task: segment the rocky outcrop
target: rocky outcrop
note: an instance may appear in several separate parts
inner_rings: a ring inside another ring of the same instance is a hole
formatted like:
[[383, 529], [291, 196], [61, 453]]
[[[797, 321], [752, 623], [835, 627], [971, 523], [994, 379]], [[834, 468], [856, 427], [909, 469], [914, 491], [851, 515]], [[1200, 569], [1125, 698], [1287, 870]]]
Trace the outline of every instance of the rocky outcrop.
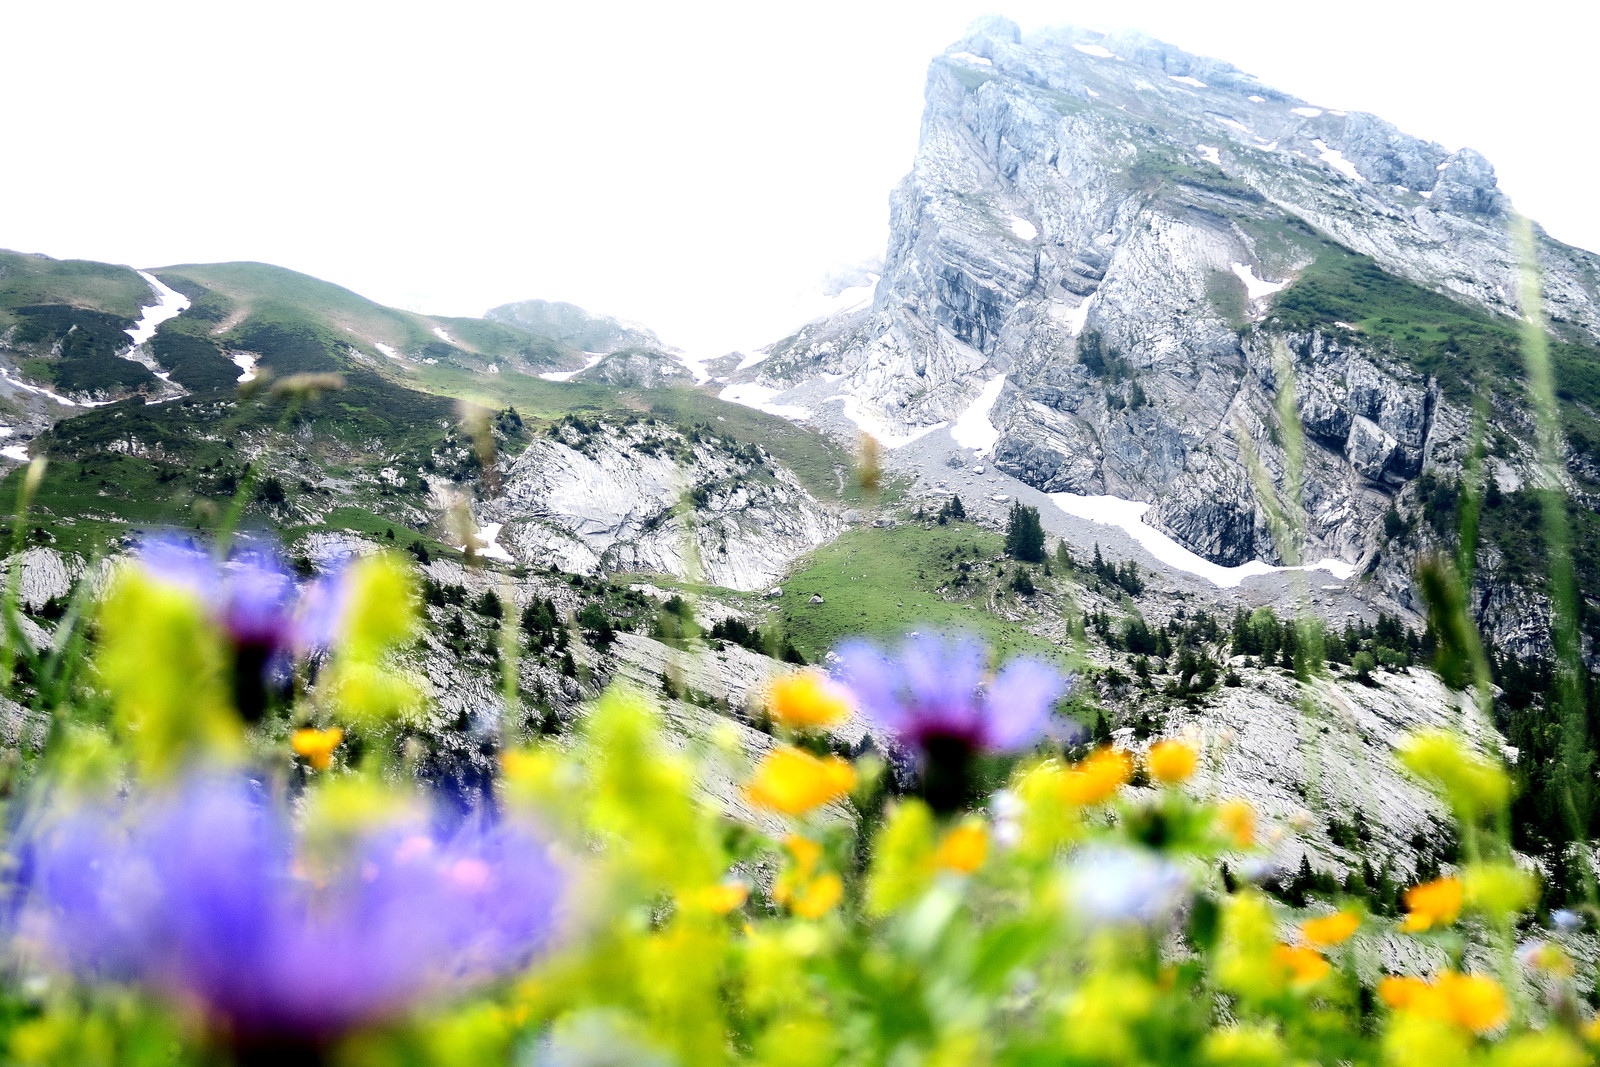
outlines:
[[[988, 416], [1000, 435], [992, 450], [996, 466], [1040, 490], [1113, 494], [1154, 503], [1148, 519], [1215, 563], [1282, 562], [1250, 455], [1285, 497], [1286, 443], [1294, 431], [1279, 418], [1273, 350], [1289, 349], [1299, 413], [1308, 435], [1302, 496], [1309, 552], [1364, 563], [1376, 551], [1375, 524], [1391, 502], [1429, 463], [1454, 464], [1467, 416], [1383, 343], [1349, 323], [1296, 333], [1270, 317], [1273, 295], [1337, 246], [1370, 256], [1384, 271], [1495, 315], [1511, 314], [1515, 264], [1506, 230], [1507, 203], [1486, 160], [1469, 149], [1451, 152], [1368, 114], [1328, 111], [1270, 89], [1227, 63], [1190, 54], [1145, 36], [1056, 28], [1024, 34], [1007, 19], [983, 18], [929, 68], [920, 144], [911, 172], [891, 196], [888, 252], [872, 308], [808, 326], [743, 375], [771, 387], [797, 387], [824, 377], [896, 435], [959, 418], [998, 375], [1006, 382]], [[1595, 257], [1545, 242], [1551, 314], [1600, 339]]]
[[655, 571], [748, 591], [770, 587], [797, 557], [832, 538], [842, 522], [807, 493], [793, 474], [758, 446], [737, 444], [706, 430], [685, 432], [653, 421], [563, 423], [555, 436], [539, 438], [508, 467], [503, 495], [479, 507], [480, 521], [504, 523], [500, 539], [520, 562], [557, 565], [568, 572]]
[[577, 373], [571, 380], [582, 382], [596, 382], [620, 388], [655, 388], [693, 385], [694, 376], [682, 362], [668, 355], [653, 350], [630, 348], [608, 354], [593, 366]]

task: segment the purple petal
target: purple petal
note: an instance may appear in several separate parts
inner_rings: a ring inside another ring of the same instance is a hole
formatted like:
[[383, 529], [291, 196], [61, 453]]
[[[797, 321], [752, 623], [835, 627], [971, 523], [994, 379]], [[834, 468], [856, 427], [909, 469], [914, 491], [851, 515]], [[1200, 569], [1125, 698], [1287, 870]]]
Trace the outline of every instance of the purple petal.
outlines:
[[1016, 751], [1030, 746], [1050, 732], [1053, 705], [1066, 690], [1065, 681], [1057, 671], [1032, 658], [1018, 658], [1011, 661], [995, 680], [985, 697], [988, 746], [999, 751]]
[[899, 698], [900, 673], [897, 667], [872, 646], [856, 640], [837, 649], [838, 664], [834, 673], [838, 680], [851, 691], [863, 716], [883, 730], [899, 733], [905, 725], [906, 709]]

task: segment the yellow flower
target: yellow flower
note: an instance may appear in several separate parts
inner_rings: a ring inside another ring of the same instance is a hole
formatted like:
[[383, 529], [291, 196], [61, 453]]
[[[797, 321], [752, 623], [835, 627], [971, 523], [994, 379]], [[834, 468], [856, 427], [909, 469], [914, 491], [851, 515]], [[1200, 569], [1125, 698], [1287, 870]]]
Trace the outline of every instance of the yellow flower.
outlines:
[[855, 785], [855, 772], [851, 765], [838, 757], [819, 758], [792, 746], [785, 746], [773, 750], [763, 759], [746, 791], [747, 798], [758, 806], [790, 815], [798, 815], [847, 795]]
[[1348, 939], [1360, 925], [1360, 916], [1353, 911], [1343, 910], [1332, 914], [1307, 920], [1301, 924], [1300, 931], [1305, 940], [1313, 946], [1324, 947], [1337, 945]]
[[1250, 804], [1242, 799], [1233, 799], [1219, 805], [1217, 816], [1219, 828], [1232, 842], [1237, 848], [1247, 848], [1253, 846], [1255, 833], [1255, 814]]
[[774, 883], [773, 896], [776, 901], [789, 907], [793, 913], [803, 918], [818, 918], [833, 908], [842, 897], [843, 883], [839, 875], [833, 872], [824, 872], [813, 876], [822, 856], [822, 845], [802, 836], [790, 834], [785, 840], [785, 845], [795, 862]]
[[1445, 972], [1431, 982], [1408, 976], [1393, 976], [1382, 979], [1378, 987], [1379, 996], [1389, 1007], [1441, 1021], [1450, 1022], [1481, 1033], [1493, 1029], [1505, 1020], [1507, 1013], [1504, 995], [1497, 983], [1486, 977]]
[[328, 729], [303, 728], [296, 730], [291, 737], [291, 747], [296, 754], [306, 759], [313, 768], [319, 771], [326, 770], [330, 766], [333, 751], [342, 743], [344, 733], [341, 727], [332, 727]]
[[1178, 784], [1194, 774], [1198, 761], [1198, 755], [1194, 748], [1180, 741], [1164, 740], [1152, 746], [1148, 755], [1149, 772], [1157, 779], [1165, 784]]
[[1288, 973], [1295, 986], [1309, 986], [1319, 981], [1329, 973], [1331, 966], [1323, 956], [1313, 949], [1303, 946], [1291, 946], [1279, 944], [1273, 948], [1273, 960]]
[[1061, 778], [1060, 789], [1063, 801], [1075, 806], [1089, 806], [1102, 803], [1112, 797], [1131, 777], [1132, 761], [1124, 751], [1111, 749], [1100, 749], [1068, 770]]
[[842, 898], [843, 892], [842, 878], [836, 873], [826, 872], [791, 893], [788, 903], [794, 914], [807, 919], [819, 918], [837, 905]]
[[1418, 932], [1427, 930], [1435, 926], [1447, 926], [1455, 922], [1460, 912], [1463, 900], [1463, 888], [1460, 881], [1450, 876], [1409, 888], [1404, 895], [1408, 913], [1400, 928], [1404, 932]]
[[1378, 996], [1391, 1008], [1440, 1021], [1452, 1023], [1475, 1033], [1482, 1034], [1498, 1028], [1509, 1019], [1509, 1005], [1504, 991], [1495, 980], [1487, 976], [1446, 971], [1430, 982], [1414, 977], [1386, 977], [1378, 985]]
[[981, 866], [987, 856], [988, 834], [980, 823], [966, 823], [951, 830], [944, 836], [937, 849], [936, 863], [942, 868], [963, 873], [971, 873]]
[[1377, 994], [1384, 1004], [1393, 1009], [1400, 1010], [1408, 1009], [1427, 993], [1430, 987], [1425, 980], [1412, 976], [1392, 976], [1384, 976], [1378, 983]]
[[1480, 1034], [1496, 1029], [1509, 1020], [1509, 1009], [1506, 996], [1500, 985], [1491, 977], [1475, 974], [1464, 975], [1448, 972], [1438, 978], [1436, 986], [1448, 1005], [1452, 1019], [1460, 1025]]
[[749, 896], [749, 885], [743, 881], [731, 879], [715, 885], [703, 887], [692, 895], [688, 902], [692, 905], [718, 915], [726, 915], [743, 906]]
[[770, 687], [767, 698], [767, 705], [775, 720], [783, 726], [796, 730], [825, 729], [834, 726], [849, 716], [851, 708], [847, 692], [818, 670], [803, 670], [778, 679]]

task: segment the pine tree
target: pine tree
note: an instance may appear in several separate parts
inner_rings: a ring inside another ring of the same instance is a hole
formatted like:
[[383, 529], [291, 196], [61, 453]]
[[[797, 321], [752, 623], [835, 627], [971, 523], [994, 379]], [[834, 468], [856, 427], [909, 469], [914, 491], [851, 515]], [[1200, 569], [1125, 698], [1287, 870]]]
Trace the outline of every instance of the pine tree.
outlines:
[[1027, 562], [1041, 562], [1044, 557], [1044, 534], [1038, 510], [1016, 501], [1009, 512], [1006, 534], [1005, 553], [1013, 558]]

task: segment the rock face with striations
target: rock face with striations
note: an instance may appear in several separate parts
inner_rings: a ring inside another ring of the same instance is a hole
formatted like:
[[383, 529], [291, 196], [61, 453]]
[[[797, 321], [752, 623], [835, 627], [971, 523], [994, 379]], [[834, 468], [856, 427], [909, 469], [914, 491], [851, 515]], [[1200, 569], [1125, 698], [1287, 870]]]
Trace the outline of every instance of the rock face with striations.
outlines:
[[[1272, 89], [1224, 62], [1190, 55], [1146, 36], [1053, 28], [1024, 35], [1008, 20], [989, 18], [930, 64], [920, 146], [911, 172], [893, 193], [888, 253], [872, 307], [806, 327], [743, 377], [777, 389], [840, 375], [831, 391], [852, 394], [866, 412], [898, 434], [959, 417], [1003, 377], [992, 409], [995, 465], [1041, 490], [1122, 496], [1154, 503], [1146, 519], [1214, 562], [1285, 561], [1269, 527], [1262, 473], [1282, 495], [1290, 434], [1275, 405], [1290, 384], [1307, 438], [1302, 506], [1309, 554], [1367, 563], [1378, 551], [1382, 514], [1428, 465], [1457, 466], [1469, 420], [1468, 398], [1447, 399], [1438, 382], [1357, 322], [1288, 322], [1277, 314], [1282, 290], [1331, 259], [1369, 264], [1374, 277], [1444, 296], [1479, 316], [1514, 324], [1515, 261], [1508, 234], [1508, 204], [1486, 159], [1408, 136], [1375, 116], [1321, 109]], [[1599, 259], [1540, 236], [1548, 310], [1575, 340], [1600, 338]], [[1526, 439], [1528, 426], [1508, 406], [1497, 410], [1512, 437]]]
[[501, 541], [523, 562], [558, 565], [567, 572], [658, 571], [743, 591], [769, 588], [797, 557], [828, 541], [840, 531], [842, 522], [807, 493], [792, 473], [757, 445], [740, 444], [704, 431], [684, 432], [656, 421], [622, 423], [573, 421], [562, 423], [555, 436], [539, 438], [509, 466], [503, 495], [480, 506], [480, 519], [505, 523]]

